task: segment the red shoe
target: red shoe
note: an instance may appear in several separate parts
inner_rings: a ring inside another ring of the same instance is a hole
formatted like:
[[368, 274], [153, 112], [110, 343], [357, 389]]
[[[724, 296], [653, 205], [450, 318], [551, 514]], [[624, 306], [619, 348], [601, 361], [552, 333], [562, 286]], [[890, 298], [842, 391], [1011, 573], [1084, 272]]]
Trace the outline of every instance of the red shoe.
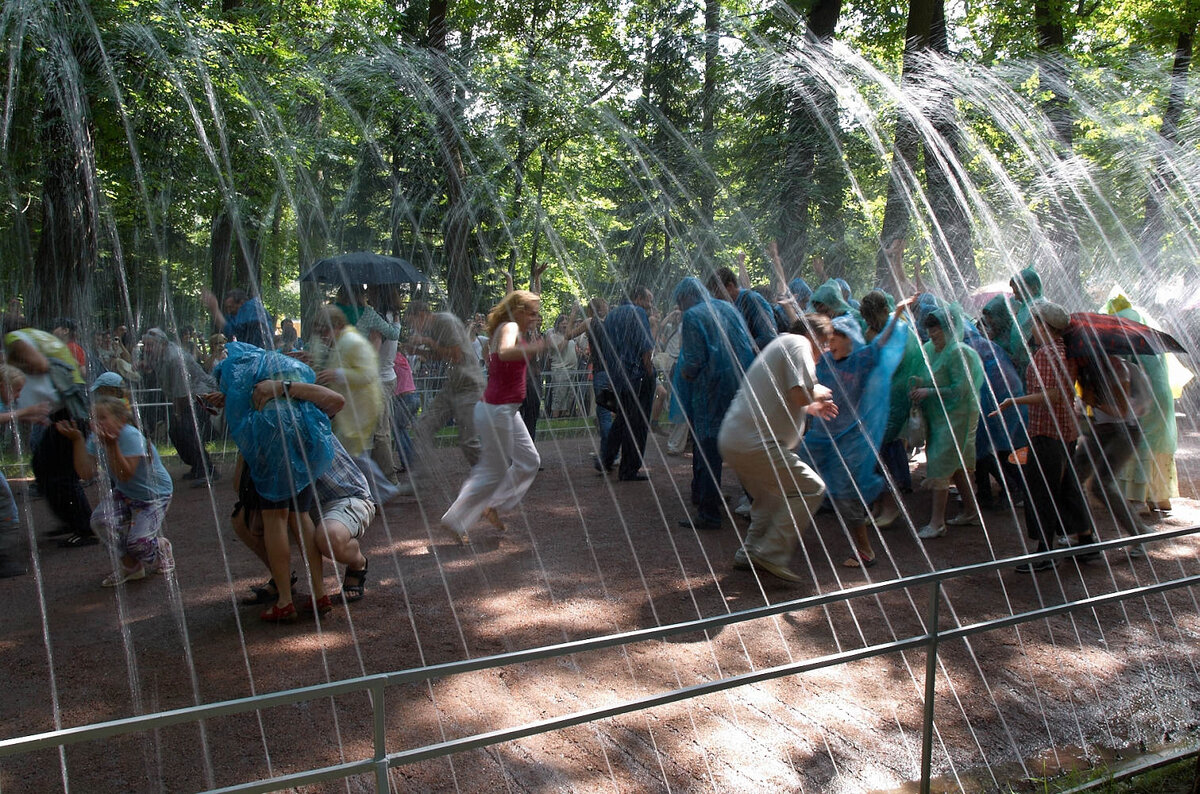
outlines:
[[[325, 595], [315, 601], [315, 611], [323, 615], [332, 611], [333, 607], [331, 596]], [[314, 612], [314, 603], [311, 595], [303, 597], [300, 601], [300, 610], [307, 613]]]
[[277, 604], [264, 611], [260, 615], [261, 621], [276, 623], [294, 621], [297, 617], [296, 605], [293, 602], [281, 608]]

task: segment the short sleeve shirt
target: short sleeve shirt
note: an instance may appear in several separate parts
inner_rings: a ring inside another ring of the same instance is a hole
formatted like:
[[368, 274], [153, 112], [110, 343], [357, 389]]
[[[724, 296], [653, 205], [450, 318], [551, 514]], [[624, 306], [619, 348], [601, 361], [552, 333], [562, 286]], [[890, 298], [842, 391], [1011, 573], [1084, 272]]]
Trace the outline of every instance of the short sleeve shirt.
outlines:
[[427, 335], [440, 347], [458, 347], [462, 352], [462, 360], [453, 366], [451, 377], [460, 382], [467, 381], [477, 384], [481, 389], [485, 382], [479, 356], [475, 351], [464, 324], [454, 314], [439, 312], [432, 315], [427, 328]]
[[1079, 433], [1073, 410], [1073, 404], [1075, 395], [1074, 384], [1077, 378], [1077, 364], [1065, 356], [1065, 346], [1061, 339], [1053, 345], [1039, 347], [1026, 370], [1026, 393], [1045, 392], [1049, 394], [1057, 391], [1061, 398], [1057, 403], [1049, 404], [1043, 401], [1030, 405], [1028, 435], [1061, 439], [1066, 444], [1078, 439]]
[[790, 449], [796, 446], [802, 434], [805, 414], [803, 406], [793, 406], [789, 400], [789, 390], [799, 385], [810, 392], [816, 383], [812, 346], [806, 338], [791, 333], [779, 336], [762, 351], [751, 366], [722, 423], [720, 437], [723, 448], [750, 451], [768, 445]]
[[[122, 455], [128, 458], [137, 458], [141, 459], [132, 477], [124, 482], [114, 479], [117, 489], [126, 497], [135, 501], [151, 502], [169, 498], [173, 492], [173, 483], [153, 444], [148, 444], [142, 433], [134, 425], [126, 424], [118, 436], [118, 448]], [[87, 452], [94, 457], [104, 458], [104, 453], [97, 443], [96, 438], [93, 434], [86, 442]]]

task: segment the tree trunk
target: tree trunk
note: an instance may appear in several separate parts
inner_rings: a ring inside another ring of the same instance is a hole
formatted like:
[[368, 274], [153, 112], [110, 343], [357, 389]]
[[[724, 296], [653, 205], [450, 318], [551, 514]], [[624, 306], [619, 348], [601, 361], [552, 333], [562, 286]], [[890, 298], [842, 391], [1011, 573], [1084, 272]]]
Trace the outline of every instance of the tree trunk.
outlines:
[[213, 218], [210, 248], [210, 261], [212, 290], [220, 299], [228, 290], [234, 287], [233, 260], [233, 223], [229, 214], [222, 207]]
[[[1160, 130], [1163, 148], [1174, 149], [1178, 144], [1178, 129], [1187, 100], [1187, 83], [1193, 52], [1194, 39], [1197, 28], [1198, 17], [1192, 13], [1181, 20], [1181, 28], [1178, 34], [1171, 74], [1171, 84]], [[1165, 230], [1165, 223], [1162, 207], [1162, 197], [1171, 191], [1174, 178], [1167, 164], [1165, 155], [1160, 155], [1155, 165], [1145, 202], [1143, 222], [1139, 235], [1139, 246], [1143, 268], [1156, 272]]]
[[[1063, 20], [1066, 11], [1063, 6], [1064, 0], [1035, 0], [1035, 17], [1039, 52], [1040, 87], [1050, 95], [1043, 103], [1043, 110], [1050, 124], [1059, 159], [1067, 159], [1073, 155], [1074, 119], [1069, 102], [1066, 66], [1063, 59], [1066, 47], [1066, 36]], [[1044, 220], [1046, 235], [1053, 249], [1053, 256], [1038, 262], [1044, 282], [1052, 290], [1058, 284], [1060, 294], [1052, 296], [1060, 300], [1070, 300], [1082, 295], [1079, 261], [1081, 245], [1072, 220], [1069, 206], [1074, 203], [1073, 196], [1060, 196], [1048, 206]]]
[[[949, 278], [951, 290], [967, 292], [979, 285], [970, 215], [966, 205], [966, 186], [959, 181], [956, 168], [960, 162], [961, 146], [959, 121], [955, 112], [953, 96], [947, 91], [941, 93], [932, 112], [932, 124], [941, 141], [924, 141], [924, 160], [926, 187], [935, 224], [932, 241], [933, 261]], [[949, 56], [945, 17], [944, 0], [934, 0], [934, 13], [931, 30], [930, 44], [933, 51], [944, 56]]]
[[[324, 172], [319, 163], [307, 170], [303, 169], [297, 175], [297, 240], [299, 273], [303, 274], [327, 253], [328, 228], [321, 199], [325, 195], [324, 182]], [[323, 134], [322, 96], [306, 96], [298, 111], [297, 116], [302, 138], [314, 142], [320, 141]], [[321, 300], [321, 290], [315, 282], [301, 281], [300, 285], [301, 319], [301, 331], [309, 326], [309, 321], [314, 317]]]
[[[840, 214], [841, 195], [845, 178], [842, 159], [830, 137], [837, 134], [837, 101], [830, 88], [815, 75], [804, 78], [801, 86], [787, 90], [787, 133], [779, 216], [779, 252], [787, 278], [797, 275], [810, 252], [812, 204], [819, 204], [819, 216], [832, 219]], [[823, 45], [832, 39], [840, 16], [841, 0], [817, 0], [807, 14], [807, 39], [811, 44]]]
[[458, 105], [447, 54], [447, 0], [431, 0], [428, 13], [427, 44], [431, 60], [432, 74], [430, 83], [435, 104], [433, 110], [437, 118], [435, 131], [445, 180], [446, 214], [443, 223], [443, 247], [445, 255], [446, 281], [450, 311], [461, 317], [469, 316], [473, 311], [474, 281], [469, 255], [470, 213], [465, 192], [465, 171], [457, 131]]
[[716, 245], [714, 223], [716, 186], [709, 169], [715, 169], [714, 154], [716, 138], [715, 118], [717, 105], [717, 89], [719, 66], [720, 0], [705, 0], [705, 27], [704, 72], [701, 96], [702, 113], [701, 128], [701, 150], [705, 167], [701, 172], [698, 189], [700, 209], [700, 237], [698, 241], [699, 263], [702, 272], [709, 272], [713, 267], [713, 256]]
[[60, 315], [83, 319], [91, 313], [86, 301], [90, 293], [91, 278], [98, 262], [98, 224], [96, 181], [95, 143], [88, 98], [77, 80], [80, 68], [74, 52], [64, 38], [46, 54], [45, 95], [40, 122], [45, 174], [42, 189], [42, 226], [35, 257], [36, 269], [26, 309], [32, 322], [41, 325]]
[[[893, 148], [893, 158], [880, 240], [881, 246], [876, 258], [876, 281], [900, 295], [911, 293], [914, 287], [903, 270], [903, 252], [909, 232], [911, 198], [918, 185], [917, 173], [920, 136], [907, 108], [901, 106], [897, 111], [896, 129]], [[920, 80], [920, 55], [930, 47], [933, 20], [935, 16], [935, 0], [911, 0], [906, 26], [904, 55], [902, 65], [902, 84], [910, 86]], [[919, 272], [915, 278], [919, 281]]]

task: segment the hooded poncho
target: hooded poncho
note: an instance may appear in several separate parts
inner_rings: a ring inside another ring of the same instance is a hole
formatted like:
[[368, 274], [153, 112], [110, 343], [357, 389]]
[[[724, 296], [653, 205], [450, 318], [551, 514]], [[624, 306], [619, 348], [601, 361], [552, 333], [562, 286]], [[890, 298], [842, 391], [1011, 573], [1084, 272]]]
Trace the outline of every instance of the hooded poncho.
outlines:
[[[892, 318], [871, 344], [865, 344], [857, 322], [847, 315], [833, 319], [833, 331], [844, 335], [853, 342], [853, 351], [844, 359], [836, 360], [828, 353], [823, 354], [816, 366], [817, 381], [829, 387], [840, 413], [832, 421], [815, 417], [799, 451], [802, 458], [817, 469], [831, 498], [860, 500], [867, 504], [878, 497], [886, 483], [878, 468], [878, 452], [888, 420], [889, 398], [893, 375], [903, 356], [910, 330]], [[894, 329], [884, 341], [888, 328]]]
[[314, 383], [312, 369], [298, 360], [245, 343], [231, 342], [226, 345], [227, 357], [215, 370], [220, 390], [226, 396], [225, 415], [229, 431], [245, 461], [258, 494], [269, 501], [285, 501], [309, 486], [329, 468], [333, 457], [333, 437], [330, 419], [314, 404], [306, 401], [277, 399], [269, 402], [259, 411], [252, 406], [253, 387], [262, 380], [287, 380]]
[[677, 305], [689, 307], [681, 315], [681, 345], [672, 381], [673, 390], [697, 437], [714, 438], [718, 436], [721, 422], [755, 355], [755, 349], [742, 315], [728, 302], [713, 299], [698, 279], [689, 277], [682, 280], [675, 290], [674, 299]]
[[[1136, 361], [1142, 368], [1151, 386], [1153, 401], [1148, 411], [1138, 419], [1142, 430], [1142, 439], [1135, 458], [1129, 462], [1121, 476], [1127, 498], [1133, 501], [1148, 501], [1161, 502], [1178, 495], [1177, 473], [1174, 458], [1178, 444], [1178, 436], [1174, 396], [1171, 385], [1166, 355], [1135, 356]], [[1145, 324], [1143, 316], [1123, 294], [1117, 294], [1105, 303], [1104, 312]]]
[[934, 309], [928, 314], [937, 318], [946, 340], [942, 350], [936, 350], [932, 341], [926, 342], [922, 349], [929, 366], [929, 376], [920, 386], [937, 388], [937, 393], [925, 398], [920, 405], [928, 427], [926, 451], [927, 464], [926, 481], [929, 487], [946, 487], [952, 475], [960, 469], [973, 470], [976, 457], [975, 440], [980, 408], [980, 389], [985, 381], [984, 369], [979, 356], [971, 347], [963, 342], [963, 327], [961, 314], [956, 304]]

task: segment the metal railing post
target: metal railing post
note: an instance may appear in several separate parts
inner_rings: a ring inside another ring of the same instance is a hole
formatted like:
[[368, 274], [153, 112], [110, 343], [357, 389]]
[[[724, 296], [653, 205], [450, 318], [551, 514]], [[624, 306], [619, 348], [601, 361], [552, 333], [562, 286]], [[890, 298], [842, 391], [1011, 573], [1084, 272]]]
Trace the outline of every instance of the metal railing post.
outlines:
[[928, 637], [925, 682], [920, 789], [921, 794], [930, 794], [934, 712], [934, 702], [936, 683], [937, 653], [939, 638], [938, 630], [941, 580], [933, 582], [931, 586], [928, 622]]
[[386, 745], [386, 716], [384, 708], [385, 685], [386, 679], [381, 677], [373, 683], [369, 689], [373, 718], [375, 776], [376, 780], [376, 791], [380, 794], [389, 794], [390, 790], [388, 778], [388, 763]]

